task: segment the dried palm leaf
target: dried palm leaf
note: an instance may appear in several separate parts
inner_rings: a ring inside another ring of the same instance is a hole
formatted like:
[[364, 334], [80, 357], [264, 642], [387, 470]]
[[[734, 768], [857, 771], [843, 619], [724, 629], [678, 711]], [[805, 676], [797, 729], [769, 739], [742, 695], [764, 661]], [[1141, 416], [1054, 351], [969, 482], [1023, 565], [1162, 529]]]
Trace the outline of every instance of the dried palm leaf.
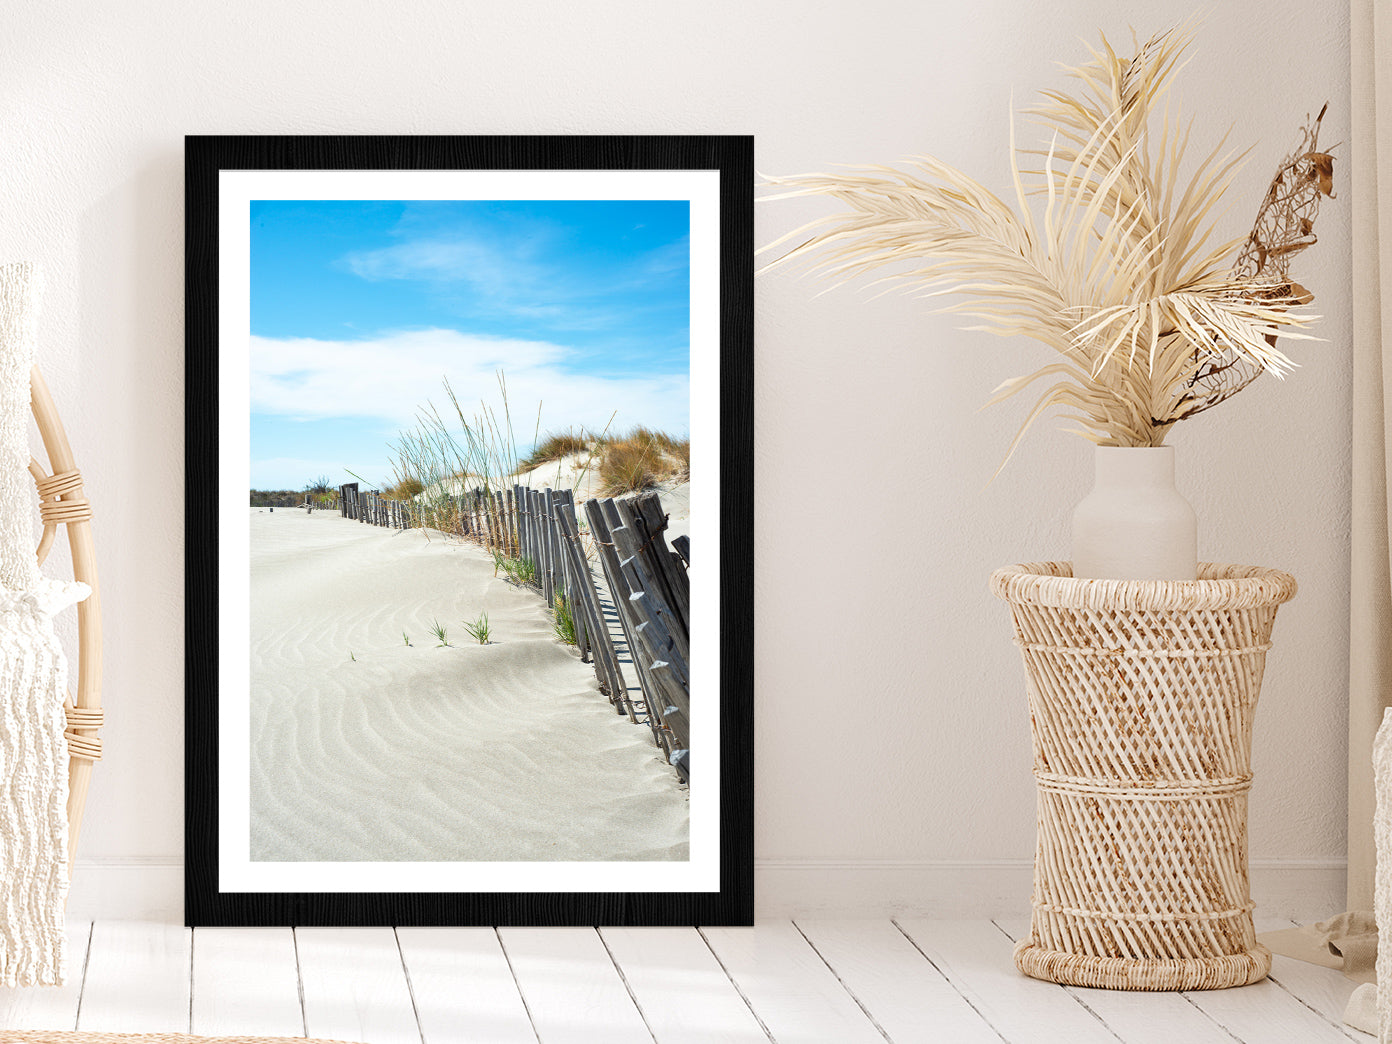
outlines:
[[[1119, 56], [1104, 37], [1088, 63], [1067, 71], [1082, 84], [1077, 94], [1049, 90], [1030, 114], [1052, 130], [1047, 150], [1017, 149], [1012, 123], [1010, 150], [1019, 157], [1043, 157], [1037, 170], [1014, 164], [1012, 203], [1007, 203], [969, 175], [933, 157], [919, 157], [904, 166], [847, 167], [844, 172], [765, 178], [765, 184], [783, 188], [765, 199], [829, 195], [848, 210], [810, 222], [762, 249], [781, 252], [765, 271], [793, 261], [839, 284], [888, 267], [892, 273], [875, 281], [950, 300], [940, 311], [972, 316], [980, 321], [967, 329], [1033, 337], [1060, 352], [1065, 359], [1000, 385], [990, 402], [1000, 402], [1047, 376], [1057, 378], [1032, 407], [1011, 446], [1051, 406], [1067, 410], [1087, 438], [1104, 445], [1160, 445], [1173, 424], [1210, 406], [1207, 385], [1239, 367], [1282, 376], [1295, 364], [1275, 347], [1277, 336], [1294, 337], [1315, 318], [1296, 309], [1308, 299], [1274, 262], [1290, 223], [1278, 202], [1265, 206], [1248, 244], [1259, 242], [1263, 263], [1238, 268], [1227, 261], [1242, 240], [1213, 245], [1213, 211], [1228, 190], [1246, 154], [1227, 150], [1226, 136], [1185, 179], [1180, 172], [1193, 125], [1165, 110], [1158, 132], [1156, 115], [1192, 37], [1183, 26], [1150, 38], [1128, 58]], [[1309, 236], [1307, 195], [1291, 193], [1296, 229]], [[1311, 133], [1298, 177], [1324, 170]]]

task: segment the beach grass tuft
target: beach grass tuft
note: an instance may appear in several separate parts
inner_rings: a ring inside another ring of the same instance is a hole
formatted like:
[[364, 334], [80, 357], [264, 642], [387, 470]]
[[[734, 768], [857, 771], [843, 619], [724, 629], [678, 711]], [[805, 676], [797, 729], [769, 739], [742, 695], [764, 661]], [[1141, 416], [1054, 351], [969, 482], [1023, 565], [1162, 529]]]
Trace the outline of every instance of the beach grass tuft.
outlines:
[[521, 586], [535, 582], [537, 575], [537, 570], [534, 562], [530, 557], [524, 556], [517, 558], [511, 558], [496, 549], [492, 552], [495, 564], [495, 577], [500, 570], [509, 582]]
[[575, 645], [576, 641], [575, 624], [571, 609], [564, 596], [557, 591], [554, 607], [554, 622], [553, 629], [556, 637], [566, 644]]
[[447, 637], [447, 631], [445, 627], [438, 622], [438, 620], [434, 620], [430, 629], [431, 633], [435, 636], [438, 642], [437, 648], [442, 647], [451, 647]]
[[474, 621], [464, 623], [465, 631], [481, 645], [488, 645], [491, 631], [486, 610]]
[[679, 439], [666, 433], [639, 426], [627, 434], [609, 438], [601, 449], [598, 474], [602, 493], [608, 497], [652, 489], [664, 481], [687, 481], [690, 473], [690, 438]]
[[559, 460], [572, 454], [589, 452], [597, 441], [597, 437], [580, 428], [560, 433], [548, 433], [518, 464], [518, 471], [528, 471], [546, 463]]
[[425, 490], [425, 483], [414, 474], [407, 473], [399, 476], [394, 484], [385, 487], [382, 491], [382, 495], [385, 499], [402, 501], [411, 500]]
[[490, 496], [511, 484], [508, 477], [516, 473], [519, 460], [511, 420], [504, 374], [500, 370], [497, 375], [501, 405], [499, 409], [480, 399], [478, 411], [469, 417], [447, 379], [443, 386], [455, 417], [447, 419], [431, 402], [419, 413], [415, 429], [401, 432], [390, 446], [398, 489], [414, 480], [420, 487], [411, 492], [413, 525], [457, 533], [463, 530], [462, 496], [475, 489]]

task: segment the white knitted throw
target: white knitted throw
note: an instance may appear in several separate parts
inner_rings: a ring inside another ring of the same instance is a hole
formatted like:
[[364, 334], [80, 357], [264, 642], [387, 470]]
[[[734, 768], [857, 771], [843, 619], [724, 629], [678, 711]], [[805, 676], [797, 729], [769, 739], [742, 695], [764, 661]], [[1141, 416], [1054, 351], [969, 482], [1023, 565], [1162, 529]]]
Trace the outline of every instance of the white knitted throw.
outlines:
[[52, 614], [91, 593], [85, 584], [59, 582], [41, 577], [36, 563], [33, 524], [38, 499], [27, 469], [29, 460], [30, 372], [35, 356], [35, 274], [32, 264], [0, 264], [0, 986], [60, 985], [64, 978], [64, 907], [68, 888], [67, 749], [63, 734], [65, 726], [66, 660], [53, 628]]
[[1374, 910], [1380, 943], [1376, 960], [1378, 1034], [1379, 1044], [1392, 1044], [1392, 945], [1381, 945], [1382, 941], [1392, 936], [1392, 708], [1385, 710], [1383, 720], [1375, 739], [1373, 753], [1373, 764], [1375, 776], [1375, 838], [1376, 856]]

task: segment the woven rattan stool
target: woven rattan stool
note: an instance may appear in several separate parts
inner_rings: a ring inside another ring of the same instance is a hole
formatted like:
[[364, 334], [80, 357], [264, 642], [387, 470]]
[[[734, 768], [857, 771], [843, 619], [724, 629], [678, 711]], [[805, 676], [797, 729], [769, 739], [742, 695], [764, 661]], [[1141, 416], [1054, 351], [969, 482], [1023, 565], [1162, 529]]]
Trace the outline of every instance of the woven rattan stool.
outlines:
[[1016, 965], [1031, 977], [1072, 985], [1131, 990], [1190, 990], [1242, 986], [1262, 979], [1270, 969], [1271, 953], [1255, 941], [1248, 877], [1247, 796], [1250, 787], [1252, 722], [1276, 610], [1297, 591], [1292, 576], [1264, 568], [1203, 564], [1197, 581], [1074, 580], [1068, 562], [1028, 563], [993, 573], [990, 590], [1009, 602], [1026, 669], [1037, 787], [1038, 833], [1030, 936], [1015, 948]]

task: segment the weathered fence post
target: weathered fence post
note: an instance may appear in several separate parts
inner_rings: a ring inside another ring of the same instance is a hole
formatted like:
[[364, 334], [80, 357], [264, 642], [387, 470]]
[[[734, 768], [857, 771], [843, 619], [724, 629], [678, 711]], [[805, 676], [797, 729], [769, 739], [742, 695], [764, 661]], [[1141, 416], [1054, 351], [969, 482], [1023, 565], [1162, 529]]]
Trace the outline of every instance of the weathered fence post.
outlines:
[[689, 629], [689, 580], [685, 569], [666, 547], [658, 535], [668, 527], [657, 493], [645, 492], [618, 502], [620, 514], [633, 530], [641, 552], [657, 585], [657, 592], [676, 615], [679, 627], [684, 631]]
[[651, 716], [662, 722], [664, 748], [685, 777], [689, 766], [689, 639], [686, 619], [689, 591], [685, 570], [660, 537], [666, 521], [656, 497], [645, 495], [620, 501], [607, 500], [599, 506], [609, 531], [612, 556], [604, 559], [623, 619], [627, 621], [630, 644], [635, 660], [646, 669], [645, 699]]
[[[644, 692], [646, 701], [652, 686], [647, 676], [647, 669], [632, 637], [625, 604], [629, 592], [618, 566], [618, 561], [602, 502], [595, 498], [586, 503], [585, 508], [591, 531], [597, 546], [601, 563], [626, 645], [637, 673], [640, 690]], [[660, 716], [650, 714], [649, 721], [657, 744], [664, 747], [659, 726]], [[623, 695], [624, 708], [632, 722], [637, 720], [635, 710], [625, 688]]]
[[554, 548], [554, 494], [552, 489], [548, 487], [542, 492], [543, 512], [542, 528], [543, 548], [543, 557], [545, 564], [545, 573], [544, 592], [546, 597], [548, 608], [554, 608], [556, 591], [556, 578]]
[[567, 597], [567, 603], [577, 624], [582, 618], [595, 638], [595, 666], [602, 685], [611, 701], [618, 705], [626, 692], [616, 656], [604, 627], [602, 611], [589, 569], [579, 539], [573, 511], [564, 510], [569, 505], [563, 505], [557, 516], [564, 551], [569, 561], [574, 583]]
[[[567, 605], [571, 610], [572, 621], [576, 644], [583, 662], [590, 662], [590, 629], [586, 614], [577, 612], [573, 603], [577, 597], [582, 597], [580, 591], [582, 580], [576, 560], [566, 550], [567, 532], [575, 534], [578, 549], [578, 526], [571, 501], [572, 490], [556, 490], [553, 503], [558, 545], [562, 567], [561, 573], [564, 579], [563, 588]], [[570, 524], [568, 530], [563, 527], [563, 523], [568, 517]], [[581, 550], [580, 562], [584, 563], [584, 556]], [[588, 567], [586, 563], [584, 572], [588, 573]]]
[[519, 483], [512, 486], [513, 507], [517, 539], [515, 556], [519, 559], [527, 557], [527, 548], [526, 527], [527, 515], [523, 490]]

